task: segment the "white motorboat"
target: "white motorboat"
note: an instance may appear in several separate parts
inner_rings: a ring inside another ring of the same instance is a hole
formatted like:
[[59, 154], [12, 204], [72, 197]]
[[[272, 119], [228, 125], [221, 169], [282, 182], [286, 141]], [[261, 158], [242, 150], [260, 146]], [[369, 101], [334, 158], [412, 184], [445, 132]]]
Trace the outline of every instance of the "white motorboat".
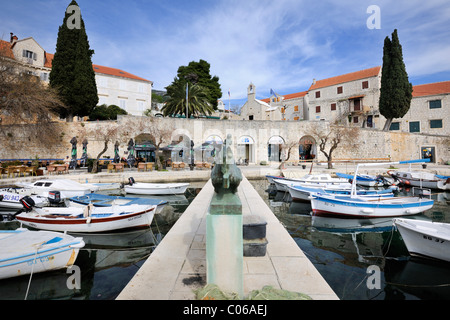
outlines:
[[189, 183], [147, 183], [135, 182], [131, 176], [129, 180], [130, 184], [124, 186], [125, 192], [130, 194], [151, 195], [171, 195], [184, 194], [189, 186]]
[[29, 192], [23, 189], [6, 188], [0, 190], [0, 210], [18, 210], [23, 208], [22, 204], [20, 201], [21, 198], [27, 195], [31, 196], [36, 206], [43, 206], [48, 204], [48, 198], [46, 197], [33, 195]]
[[10, 231], [0, 230], [0, 279], [9, 278], [33, 273], [37, 273], [69, 267], [73, 265], [77, 257], [79, 251], [85, 244], [81, 237], [76, 238], [66, 234], [44, 231], [31, 231], [27, 229], [22, 228]]
[[328, 186], [333, 185], [343, 187], [347, 187], [351, 186], [347, 179], [339, 178], [334, 178], [330, 176], [332, 175], [326, 174], [308, 174], [300, 178], [288, 178], [272, 179], [278, 191], [288, 191], [287, 185], [290, 186], [303, 184], [321, 186]]
[[42, 180], [38, 180], [34, 182], [26, 184], [21, 184], [22, 187], [29, 190], [31, 194], [40, 195], [48, 197], [50, 192], [55, 191], [59, 191], [62, 198], [67, 198], [84, 195], [88, 193], [99, 191], [99, 187], [91, 184], [82, 184], [72, 180], [68, 179], [58, 179], [48, 180], [44, 179]]
[[16, 219], [24, 225], [37, 229], [54, 231], [71, 232], [75, 233], [80, 232], [88, 233], [90, 232], [94, 233], [135, 228], [144, 228], [150, 226], [158, 205], [142, 204], [114, 205], [103, 207], [97, 207], [92, 204], [88, 205], [78, 206], [73, 205], [64, 207], [51, 207], [35, 208], [29, 200], [25, 198], [21, 200], [24, 205], [25, 211], [17, 214]]
[[421, 220], [403, 219], [396, 218], [392, 221], [399, 231], [410, 254], [414, 256], [423, 256], [450, 262], [450, 224], [426, 221]]

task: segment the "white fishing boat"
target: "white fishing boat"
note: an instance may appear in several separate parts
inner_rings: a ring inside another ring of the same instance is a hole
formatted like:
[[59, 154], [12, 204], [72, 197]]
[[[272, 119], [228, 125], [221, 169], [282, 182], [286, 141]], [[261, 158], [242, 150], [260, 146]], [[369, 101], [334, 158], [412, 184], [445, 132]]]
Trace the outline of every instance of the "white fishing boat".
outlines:
[[[351, 187], [335, 187], [331, 186], [327, 187], [321, 187], [302, 185], [293, 185], [287, 187], [293, 201], [304, 202], [311, 202], [311, 195], [320, 194], [351, 195]], [[389, 188], [390, 189], [376, 190], [357, 190], [356, 192], [358, 196], [365, 197], [394, 197], [393, 190]]]
[[24, 225], [36, 229], [77, 233], [78, 232], [90, 232], [94, 233], [135, 228], [142, 228], [150, 226], [158, 205], [139, 204], [121, 205], [115, 205], [103, 207], [96, 207], [91, 204], [83, 206], [51, 207], [35, 208], [29, 203], [29, 199], [21, 199], [27, 211], [16, 214], [16, 219]]
[[301, 185], [303, 184], [321, 186], [328, 186], [332, 185], [342, 187], [347, 187], [351, 186], [347, 179], [338, 178], [334, 178], [327, 174], [308, 174], [300, 178], [290, 178], [272, 179], [278, 191], [288, 191], [288, 186]]
[[50, 192], [55, 191], [59, 191], [62, 198], [67, 198], [84, 195], [88, 193], [94, 192], [98, 191], [101, 187], [90, 184], [82, 184], [72, 180], [68, 179], [55, 179], [51, 180], [44, 179], [29, 183], [22, 183], [21, 186], [32, 194], [37, 195], [48, 196]]
[[266, 175], [266, 177], [269, 183], [272, 184], [274, 183], [274, 179], [284, 179], [284, 177], [282, 176], [276, 176], [270, 175]]
[[[351, 195], [346, 195], [316, 194], [311, 197], [311, 203], [313, 215], [322, 216], [331, 216], [352, 217], [371, 218], [392, 217], [417, 214], [432, 208], [434, 202], [431, 198], [431, 192], [428, 190], [415, 196], [413, 191], [413, 197], [392, 197], [386, 198], [380, 197], [376, 199], [372, 198], [365, 198], [357, 195], [356, 190], [356, 180], [357, 179], [353, 179]], [[406, 161], [383, 163], [385, 165], [414, 162], [419, 162], [422, 160]], [[376, 164], [358, 164], [355, 173], [355, 178], [357, 174], [359, 166], [374, 166], [383, 164], [374, 163]]]
[[403, 219], [396, 218], [392, 221], [399, 231], [410, 254], [414, 256], [422, 256], [446, 261], [450, 263], [450, 224], [426, 221], [421, 220]]
[[135, 182], [132, 176], [129, 180], [130, 184], [124, 186], [125, 192], [130, 194], [149, 195], [171, 195], [184, 194], [189, 186], [189, 183], [147, 183]]
[[13, 231], [0, 230], [0, 279], [9, 278], [33, 273], [37, 273], [69, 267], [73, 265], [77, 257], [79, 251], [85, 244], [81, 237], [76, 238], [66, 234], [44, 231], [31, 231], [27, 229], [21, 228]]
[[433, 189], [444, 190], [450, 190], [450, 177], [441, 176], [433, 173], [422, 171], [394, 171], [392, 170], [387, 173], [401, 184], [407, 186], [420, 187]]

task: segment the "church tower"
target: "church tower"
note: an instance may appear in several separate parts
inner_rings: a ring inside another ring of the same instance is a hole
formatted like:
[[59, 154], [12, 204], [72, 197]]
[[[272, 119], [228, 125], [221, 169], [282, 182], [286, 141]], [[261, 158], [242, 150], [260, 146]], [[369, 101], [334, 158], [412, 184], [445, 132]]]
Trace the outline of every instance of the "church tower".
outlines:
[[256, 89], [253, 83], [250, 83], [249, 87], [248, 85], [248, 101], [252, 101], [255, 100], [256, 93]]

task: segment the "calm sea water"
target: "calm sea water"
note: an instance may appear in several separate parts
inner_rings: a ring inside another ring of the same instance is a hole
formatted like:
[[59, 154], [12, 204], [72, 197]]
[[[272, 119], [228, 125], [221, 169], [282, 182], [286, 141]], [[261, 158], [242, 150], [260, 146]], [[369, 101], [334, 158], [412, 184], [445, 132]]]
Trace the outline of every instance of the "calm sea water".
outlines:
[[[392, 228], [392, 219], [336, 219], [311, 217], [311, 205], [292, 202], [288, 193], [270, 193], [270, 185], [266, 179], [250, 181], [255, 188], [338, 296], [344, 300], [381, 300], [450, 299], [450, 263], [438, 262], [425, 259], [411, 258], [398, 232]], [[69, 299], [90, 300], [108, 300], [115, 299], [139, 269], [154, 249], [155, 243], [163, 237], [200, 191], [204, 183], [192, 184], [184, 197], [168, 197], [169, 205], [164, 210], [163, 215], [155, 220], [150, 229], [109, 234], [83, 235], [86, 245], [80, 252], [75, 263], [81, 269], [81, 290], [68, 290], [66, 283], [69, 275], [64, 270], [33, 274], [27, 300]], [[410, 218], [450, 223], [450, 193], [434, 193], [432, 198], [436, 200], [433, 208], [422, 214]], [[0, 300], [15, 299], [25, 299], [30, 276], [23, 276], [15, 278], [0, 280]], [[367, 267], [377, 265], [381, 271], [381, 289], [369, 289], [367, 285], [369, 275]], [[0, 229], [14, 229], [18, 227], [17, 223], [0, 222]], [[404, 194], [408, 194], [408, 190], [400, 190]]]
[[[292, 202], [289, 193], [273, 192], [267, 180], [253, 180], [251, 183], [286, 228], [298, 245], [312, 262], [341, 300], [395, 300], [450, 299], [450, 263], [434, 261], [427, 259], [410, 257], [399, 232], [392, 227], [392, 218], [378, 219], [348, 219], [312, 217], [310, 204]], [[435, 201], [434, 207], [422, 214], [408, 217], [412, 219], [421, 219], [433, 221], [450, 223], [450, 193], [434, 191], [432, 197]], [[373, 273], [368, 271], [368, 266], [379, 266], [381, 277], [380, 289], [369, 289], [367, 283], [368, 279]], [[403, 190], [399, 192], [403, 195], [411, 194], [409, 190]]]
[[[0, 280], [0, 300], [30, 300], [68, 299], [91, 300], [108, 300], [115, 299], [136, 273], [154, 249], [157, 242], [161, 240], [203, 187], [204, 183], [191, 183], [185, 194], [180, 196], [161, 196], [157, 199], [166, 199], [170, 203], [164, 208], [162, 213], [154, 218], [151, 228], [140, 230], [102, 234], [81, 234], [86, 245], [80, 252], [74, 264], [80, 268], [81, 274], [81, 290], [68, 289], [66, 283], [70, 275], [64, 269], [51, 272], [32, 274], [27, 296], [26, 296], [30, 275]], [[0, 229], [16, 229], [20, 225], [16, 222], [0, 222]]]

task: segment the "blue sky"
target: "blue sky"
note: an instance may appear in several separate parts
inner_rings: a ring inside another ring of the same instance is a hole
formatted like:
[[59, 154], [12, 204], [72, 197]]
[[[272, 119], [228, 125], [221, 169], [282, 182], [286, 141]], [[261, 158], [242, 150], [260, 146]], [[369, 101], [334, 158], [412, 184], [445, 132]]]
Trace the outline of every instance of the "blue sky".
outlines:
[[[307, 90], [314, 79], [322, 79], [375, 66], [382, 65], [382, 53], [384, 38], [397, 29], [402, 46], [404, 58], [409, 78], [413, 85], [441, 81], [450, 80], [450, 0], [401, 0], [397, 1], [365, 0], [316, 1], [304, 0], [167, 0], [163, 1], [149, 0], [78, 0], [86, 27], [91, 47], [95, 52], [92, 63], [118, 68], [153, 81], [155, 89], [163, 89], [173, 81], [179, 66], [203, 59], [211, 63], [211, 74], [219, 77], [224, 100], [228, 105], [228, 89], [231, 93], [231, 104], [242, 105], [246, 98], [247, 87], [251, 81], [256, 87], [257, 98], [269, 98], [271, 88], [279, 94], [287, 94]], [[11, 31], [20, 38], [33, 37], [47, 52], [54, 53], [56, 45], [57, 33], [70, 0], [0, 0], [0, 38], [8, 41]], [[371, 4], [380, 7], [380, 29], [368, 29], [366, 22], [371, 15], [366, 11]]]

